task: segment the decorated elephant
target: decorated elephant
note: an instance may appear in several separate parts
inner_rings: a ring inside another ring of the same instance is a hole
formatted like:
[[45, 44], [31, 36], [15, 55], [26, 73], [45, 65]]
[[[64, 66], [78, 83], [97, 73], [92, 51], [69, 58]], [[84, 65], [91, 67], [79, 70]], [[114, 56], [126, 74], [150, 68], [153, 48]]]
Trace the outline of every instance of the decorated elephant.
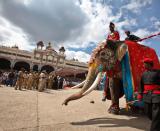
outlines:
[[[154, 50], [150, 48], [131, 41], [111, 41], [107, 40], [100, 43], [99, 42], [98, 48], [97, 46], [95, 50], [93, 50], [89, 64], [88, 74], [85, 81], [71, 88], [77, 88], [82, 86], [81, 90], [65, 99], [63, 103], [65, 105], [67, 105], [69, 101], [75, 100], [81, 98], [89, 93], [96, 88], [101, 79], [102, 72], [105, 71], [107, 72], [107, 76], [109, 79], [109, 86], [112, 104], [109, 109], [109, 112], [116, 114], [120, 113], [119, 112], [119, 99], [122, 95], [121, 89], [123, 88], [126, 100], [127, 103], [131, 103], [131, 102], [136, 100], [136, 99], [135, 95], [138, 90], [139, 85], [141, 76], [144, 70], [142, 59], [145, 57], [152, 57], [152, 59], [154, 59], [155, 64], [155, 68], [159, 68], [159, 61], [157, 56]], [[143, 106], [142, 102], [141, 104], [133, 103], [137, 106]]]
[[[83, 86], [81, 90], [78, 93], [74, 94], [65, 100], [63, 104], [67, 105], [69, 101], [78, 99], [88, 94], [97, 87], [101, 79], [101, 76], [103, 71], [107, 71], [109, 76], [109, 82], [111, 93], [112, 105], [117, 105], [118, 111], [119, 109], [119, 94], [117, 94], [117, 92], [119, 89], [120, 82], [121, 78], [121, 73], [120, 64], [119, 62], [127, 51], [127, 47], [124, 43], [122, 40], [122, 42], [118, 41], [117, 42], [111, 41], [103, 41], [105, 42], [101, 42], [98, 46], [93, 52], [90, 60], [88, 74], [85, 81], [83, 82], [77, 86], [76, 86], [72, 88], [76, 88], [82, 86]], [[117, 86], [118, 88], [118, 89], [116, 88]], [[118, 95], [118, 99], [117, 97]]]

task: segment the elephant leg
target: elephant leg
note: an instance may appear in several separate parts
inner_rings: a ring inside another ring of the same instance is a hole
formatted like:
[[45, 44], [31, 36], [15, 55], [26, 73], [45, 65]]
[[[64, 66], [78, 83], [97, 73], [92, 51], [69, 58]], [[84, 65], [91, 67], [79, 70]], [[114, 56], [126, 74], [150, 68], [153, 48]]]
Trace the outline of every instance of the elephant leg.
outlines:
[[108, 111], [110, 113], [115, 114], [119, 114], [120, 109], [119, 108], [119, 99], [120, 89], [118, 85], [119, 85], [119, 79], [115, 78], [109, 78], [109, 85], [111, 97], [111, 101], [112, 103]]
[[115, 78], [109, 78], [109, 85], [111, 97], [112, 105], [116, 105], [114, 104], [119, 105], [119, 92], [120, 94], [117, 84], [118, 86], [118, 80]]

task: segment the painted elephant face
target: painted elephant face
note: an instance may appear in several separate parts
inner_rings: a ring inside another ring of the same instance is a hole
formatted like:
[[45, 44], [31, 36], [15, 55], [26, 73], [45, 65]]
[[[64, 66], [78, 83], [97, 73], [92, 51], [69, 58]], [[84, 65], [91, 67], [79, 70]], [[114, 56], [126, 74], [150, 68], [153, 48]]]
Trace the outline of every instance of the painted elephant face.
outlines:
[[94, 63], [94, 61], [97, 65], [99, 69], [99, 65], [104, 68], [103, 71], [105, 71], [110, 70], [114, 68], [117, 62], [117, 61], [121, 61], [122, 57], [124, 56], [127, 50], [127, 47], [122, 40], [122, 43], [121, 41], [115, 42], [108, 41], [107, 43], [105, 42], [102, 43], [97, 47], [96, 48], [92, 53], [90, 63]]
[[96, 57], [98, 57], [98, 58], [101, 62], [103, 64], [100, 64], [104, 66], [105, 64], [105, 70], [110, 70], [115, 66], [117, 59], [115, 53], [114, 55], [114, 51], [108, 48], [103, 48], [105, 49], [102, 49]]

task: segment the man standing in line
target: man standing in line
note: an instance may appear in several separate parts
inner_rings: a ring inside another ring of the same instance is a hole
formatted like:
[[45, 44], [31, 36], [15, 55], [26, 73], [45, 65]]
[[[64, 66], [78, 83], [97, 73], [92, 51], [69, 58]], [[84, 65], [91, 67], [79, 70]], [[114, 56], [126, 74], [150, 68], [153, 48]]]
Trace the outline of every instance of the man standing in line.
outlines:
[[39, 75], [38, 72], [34, 71], [36, 72], [33, 72], [33, 89], [37, 90], [38, 88]]
[[30, 73], [28, 75], [27, 88], [28, 90], [32, 90], [33, 82], [34, 81], [32, 71], [30, 71]]
[[46, 87], [46, 78], [47, 80], [46, 73], [47, 75], [46, 71], [43, 70], [40, 74], [39, 77], [41, 78], [39, 78], [38, 91], [40, 92], [44, 91], [44, 90]]
[[24, 73], [24, 69], [23, 68], [18, 72], [18, 76], [15, 87], [15, 90], [18, 90], [16, 89], [22, 90], [23, 83], [24, 79], [23, 75]]
[[139, 100], [142, 100], [143, 97], [144, 105], [144, 109], [146, 114], [151, 121], [152, 121], [150, 131], [160, 131], [160, 69], [158, 70], [153, 68], [154, 66], [153, 60], [149, 58], [145, 58], [144, 61], [144, 66], [146, 70], [143, 74], [141, 80], [141, 84], [140, 91], [138, 97]]
[[23, 88], [26, 89], [27, 89], [28, 77], [28, 72], [26, 70], [23, 75], [24, 80], [23, 81]]

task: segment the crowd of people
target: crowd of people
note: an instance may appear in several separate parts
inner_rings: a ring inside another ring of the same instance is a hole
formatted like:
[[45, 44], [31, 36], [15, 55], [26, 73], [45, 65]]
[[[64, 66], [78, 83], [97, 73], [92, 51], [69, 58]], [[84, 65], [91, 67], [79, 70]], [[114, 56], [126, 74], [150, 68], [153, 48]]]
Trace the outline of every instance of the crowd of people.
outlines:
[[19, 71], [13, 70], [9, 71], [1, 70], [0, 73], [0, 86], [4, 86], [2, 85], [13, 87], [16, 89], [14, 90], [20, 89], [18, 90], [26, 89], [31, 90], [35, 90], [42, 91], [47, 88], [50, 89], [63, 89], [68, 83], [67, 78], [61, 77], [63, 76], [56, 75], [56, 73], [54, 72], [47, 73], [45, 70], [40, 72], [34, 71], [26, 71], [23, 69]]

